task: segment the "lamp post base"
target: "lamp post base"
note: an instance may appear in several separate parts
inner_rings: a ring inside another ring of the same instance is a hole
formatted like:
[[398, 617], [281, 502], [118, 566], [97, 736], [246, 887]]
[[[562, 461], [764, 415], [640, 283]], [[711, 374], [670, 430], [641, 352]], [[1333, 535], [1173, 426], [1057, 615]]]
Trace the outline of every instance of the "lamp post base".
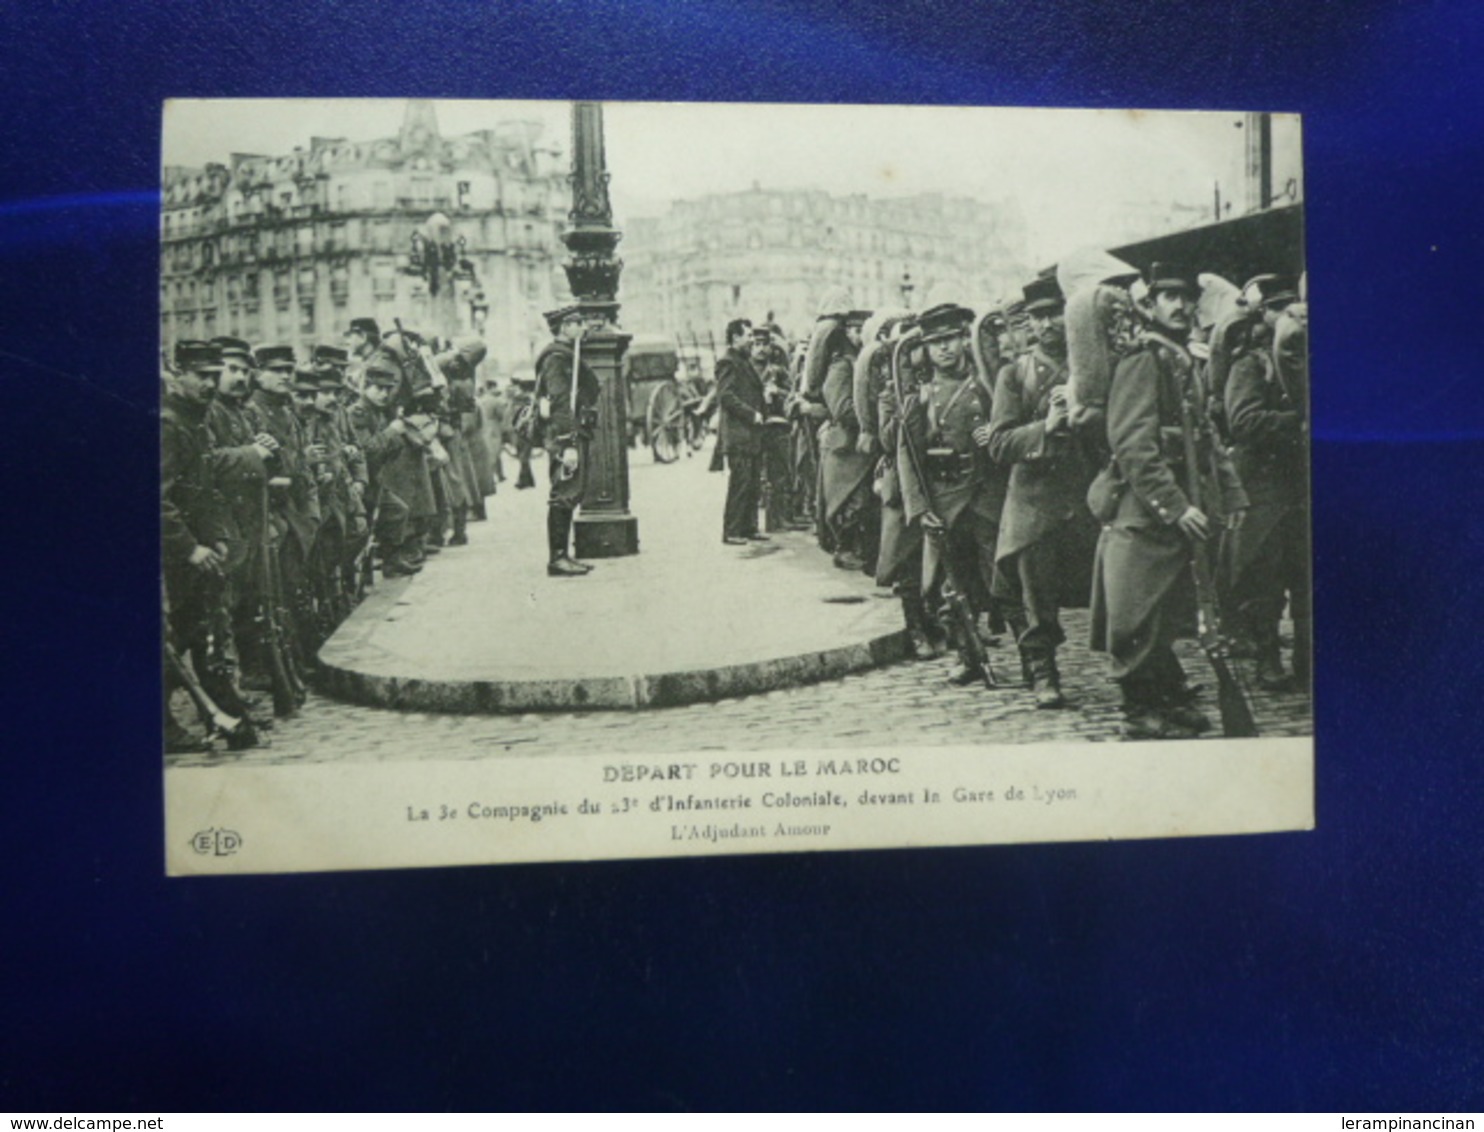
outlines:
[[575, 556], [580, 559], [612, 558], [637, 554], [639, 550], [638, 520], [636, 516], [626, 511], [617, 511], [592, 514], [579, 513], [574, 520], [573, 536]]

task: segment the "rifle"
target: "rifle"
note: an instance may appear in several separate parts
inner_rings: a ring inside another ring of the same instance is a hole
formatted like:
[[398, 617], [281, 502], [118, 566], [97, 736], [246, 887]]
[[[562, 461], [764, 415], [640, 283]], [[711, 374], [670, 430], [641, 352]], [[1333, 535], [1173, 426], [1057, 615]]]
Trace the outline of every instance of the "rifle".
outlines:
[[275, 715], [285, 718], [293, 716], [306, 699], [306, 690], [281, 621], [280, 596], [268, 501], [268, 492], [265, 487], [262, 497], [264, 543], [261, 556], [260, 585], [262, 589], [260, 617], [265, 649], [268, 658], [274, 711]]
[[224, 737], [230, 750], [239, 750], [258, 746], [259, 738], [250, 720], [233, 716], [221, 709], [202, 688], [194, 673], [167, 639], [162, 642], [167, 668], [186, 690], [208, 734], [216, 733]]
[[[1191, 566], [1197, 597], [1197, 621], [1199, 642], [1216, 677], [1223, 733], [1227, 738], [1256, 737], [1259, 733], [1246, 694], [1229, 660], [1229, 645], [1220, 631], [1220, 619], [1214, 580], [1204, 546], [1192, 541]], [[1182, 375], [1180, 402], [1182, 435], [1186, 465], [1188, 498], [1193, 506], [1208, 514], [1202, 496], [1195, 433], [1196, 425], [1191, 405], [1193, 374], [1185, 371]]]
[[925, 495], [928, 509], [923, 518], [933, 517], [934, 525], [923, 524], [925, 537], [933, 539], [939, 547], [939, 557], [945, 577], [942, 593], [944, 604], [955, 627], [960, 649], [966, 660], [980, 670], [986, 689], [997, 690], [998, 684], [983, 640], [979, 637], [975, 618], [946, 547], [946, 528], [943, 524], [930, 479], [925, 473], [923, 460], [909, 426], [906, 400], [901, 381], [900, 366], [905, 348], [918, 332], [914, 331], [894, 342], [890, 370], [893, 390], [898, 408], [898, 434], [906, 450], [911, 468]]

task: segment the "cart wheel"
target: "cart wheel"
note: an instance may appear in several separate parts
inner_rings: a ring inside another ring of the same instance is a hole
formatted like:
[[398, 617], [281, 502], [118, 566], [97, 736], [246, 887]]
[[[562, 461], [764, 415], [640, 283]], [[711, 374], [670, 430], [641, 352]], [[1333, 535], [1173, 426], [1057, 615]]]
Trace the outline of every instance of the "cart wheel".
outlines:
[[650, 396], [646, 417], [647, 429], [655, 462], [664, 464], [675, 461], [680, 455], [684, 441], [684, 412], [678, 389], [674, 383], [668, 382], [656, 386]]

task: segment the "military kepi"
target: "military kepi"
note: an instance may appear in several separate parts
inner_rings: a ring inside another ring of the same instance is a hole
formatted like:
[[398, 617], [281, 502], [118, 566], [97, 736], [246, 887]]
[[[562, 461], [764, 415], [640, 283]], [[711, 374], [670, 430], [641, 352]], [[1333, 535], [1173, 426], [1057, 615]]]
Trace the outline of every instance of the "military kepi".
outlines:
[[1163, 262], [1154, 262], [1150, 267], [1145, 277], [1149, 293], [1153, 294], [1162, 291], [1180, 291], [1196, 297], [1201, 290], [1195, 274], [1183, 265]]
[[363, 383], [384, 386], [395, 386], [400, 383], [401, 373], [395, 361], [386, 355], [378, 353], [366, 362], [363, 372]]
[[973, 319], [973, 311], [956, 303], [942, 303], [928, 309], [919, 316], [918, 322], [923, 342], [928, 342], [964, 333]]
[[258, 368], [294, 368], [296, 363], [293, 345], [281, 344], [260, 346], [255, 355]]
[[1030, 314], [1052, 314], [1060, 312], [1064, 308], [1065, 300], [1061, 287], [1054, 276], [1043, 276], [1033, 280], [1023, 288], [1024, 310]]
[[210, 341], [218, 347], [224, 360], [228, 358], [235, 358], [250, 366], [253, 362], [252, 351], [248, 342], [238, 338], [227, 336], [217, 336]]
[[543, 316], [551, 333], [555, 335], [559, 332], [562, 325], [570, 318], [582, 314], [579, 306], [573, 304], [547, 311]]
[[348, 367], [349, 359], [347, 351], [338, 346], [321, 344], [314, 347], [312, 357], [313, 366], [322, 367], [328, 366], [341, 367]]
[[1260, 277], [1253, 281], [1263, 306], [1268, 307], [1298, 301], [1297, 279], [1293, 276], [1282, 274], [1274, 274]]
[[222, 363], [222, 355], [220, 347], [212, 342], [197, 340], [183, 340], [176, 343], [173, 353], [174, 363], [178, 368], [196, 370], [220, 368]]

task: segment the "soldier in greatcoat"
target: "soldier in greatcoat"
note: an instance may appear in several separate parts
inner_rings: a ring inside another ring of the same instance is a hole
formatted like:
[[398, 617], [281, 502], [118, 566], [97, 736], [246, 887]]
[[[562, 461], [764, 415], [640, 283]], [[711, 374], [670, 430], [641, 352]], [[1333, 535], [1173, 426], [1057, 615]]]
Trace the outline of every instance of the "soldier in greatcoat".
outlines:
[[1025, 310], [1037, 339], [1033, 349], [1002, 369], [996, 383], [989, 439], [990, 458], [1010, 470], [996, 553], [995, 595], [1006, 602], [1025, 672], [1035, 692], [1037, 708], [1065, 707], [1055, 654], [1065, 639], [1059, 616], [1061, 608], [1086, 606], [1099, 527], [1086, 506], [1086, 493], [1098, 468], [1069, 423], [1068, 372], [1063, 296], [1056, 279], [1045, 276], [1024, 287]]
[[[217, 390], [206, 413], [206, 426], [211, 441], [214, 476], [225, 506], [225, 519], [228, 525], [227, 598], [241, 661], [240, 687], [264, 691], [270, 684], [261, 631], [262, 582], [268, 538], [266, 491], [279, 443], [265, 430], [257, 409], [250, 403], [254, 387], [253, 356], [247, 343], [237, 338], [221, 337], [212, 340], [222, 356]], [[252, 712], [255, 724], [268, 725], [272, 721]]]
[[362, 398], [349, 412], [355, 443], [365, 457], [369, 479], [368, 491], [373, 515], [372, 532], [387, 579], [414, 574], [423, 567], [422, 523], [434, 513], [424, 454], [426, 443], [410, 422], [401, 418], [395, 397], [403, 379], [397, 360], [386, 354], [376, 354], [364, 366]]
[[[219, 347], [202, 341], [181, 341], [173, 351], [174, 371], [166, 377], [161, 410], [161, 523], [164, 594], [168, 640], [189, 661], [203, 690], [225, 710], [236, 708], [230, 676], [231, 650], [231, 620], [226, 607], [226, 577], [231, 525], [214, 477], [206, 413], [216, 390], [222, 360]], [[165, 716], [167, 754], [206, 749], [174, 717], [168, 705], [172, 684], [167, 674]]]
[[[935, 605], [951, 573], [975, 613], [990, 613], [995, 551], [1008, 476], [989, 459], [988, 446], [993, 397], [988, 379], [976, 370], [968, 344], [968, 332], [975, 312], [952, 302], [935, 305], [922, 313], [917, 322], [931, 372], [916, 392], [907, 391], [904, 410], [883, 404], [883, 419], [900, 417], [897, 468], [902, 487], [907, 521], [921, 520], [924, 530], [923, 587], [930, 603]], [[957, 642], [963, 663], [949, 678], [955, 684], [968, 684], [982, 678], [964, 642]], [[910, 431], [927, 483], [920, 481], [904, 433]]]
[[928, 661], [941, 655], [946, 642], [945, 633], [925, 602], [923, 592], [923, 530], [920, 511], [909, 515], [907, 497], [903, 485], [904, 468], [910, 476], [911, 459], [903, 449], [898, 385], [906, 397], [917, 396], [919, 384], [930, 371], [915, 332], [916, 319], [906, 316], [882, 326], [883, 341], [867, 345], [869, 371], [865, 376], [866, 393], [874, 396], [875, 407], [868, 416], [874, 423], [881, 456], [874, 485], [881, 504], [881, 526], [875, 579], [878, 586], [891, 586], [902, 605], [904, 621], [915, 658]]
[[579, 577], [590, 573], [593, 567], [572, 557], [569, 550], [575, 512], [582, 499], [587, 481], [591, 442], [596, 430], [601, 384], [595, 372], [579, 358], [580, 345], [586, 331], [586, 319], [580, 307], [573, 305], [550, 311], [544, 316], [554, 337], [537, 358], [536, 398], [548, 455], [550, 480], [547, 511], [548, 575], [554, 577]]
[[821, 501], [824, 517], [832, 532], [835, 549], [835, 566], [874, 574], [879, 543], [879, 503], [871, 490], [875, 461], [874, 454], [860, 447], [861, 429], [854, 402], [855, 361], [862, 347], [862, 328], [871, 312], [855, 309], [842, 313], [840, 329], [828, 338], [825, 345], [827, 360], [820, 394], [828, 414], [826, 426], [820, 431]]
[[[1199, 287], [1193, 274], [1184, 269], [1156, 262], [1146, 276], [1151, 323], [1141, 348], [1119, 363], [1110, 388], [1107, 415], [1111, 463], [1089, 490], [1089, 506], [1104, 525], [1098, 545], [1092, 594], [1091, 647], [1110, 654], [1112, 675], [1122, 692], [1128, 739], [1189, 738], [1210, 727], [1209, 720], [1196, 709], [1172, 643], [1195, 627], [1192, 554], [1206, 554], [1222, 526], [1238, 526], [1248, 502], [1228, 455], [1212, 429], [1192, 359], [1186, 348]], [[1186, 459], [1187, 420], [1198, 467], [1191, 469]], [[1192, 486], [1199, 488], [1200, 506], [1191, 497]]]
[[266, 345], [255, 352], [258, 370], [257, 387], [251, 402], [265, 431], [277, 441], [269, 483], [270, 515], [284, 594], [304, 661], [311, 662], [314, 652], [313, 599], [308, 570], [320, 521], [318, 489], [311, 463], [323, 454], [311, 450], [294, 402], [295, 352], [291, 345]]
[[1286, 605], [1294, 622], [1293, 669], [1299, 685], [1307, 686], [1311, 643], [1307, 354], [1305, 325], [1291, 314], [1298, 297], [1294, 278], [1271, 274], [1257, 283], [1260, 316], [1269, 332], [1259, 344], [1239, 358], [1232, 367], [1225, 388], [1226, 419], [1234, 446], [1232, 458], [1251, 503], [1245, 521], [1229, 538], [1228, 595], [1236, 616], [1255, 647], [1258, 685], [1270, 690], [1286, 690], [1292, 686], [1280, 654], [1279, 623]]

